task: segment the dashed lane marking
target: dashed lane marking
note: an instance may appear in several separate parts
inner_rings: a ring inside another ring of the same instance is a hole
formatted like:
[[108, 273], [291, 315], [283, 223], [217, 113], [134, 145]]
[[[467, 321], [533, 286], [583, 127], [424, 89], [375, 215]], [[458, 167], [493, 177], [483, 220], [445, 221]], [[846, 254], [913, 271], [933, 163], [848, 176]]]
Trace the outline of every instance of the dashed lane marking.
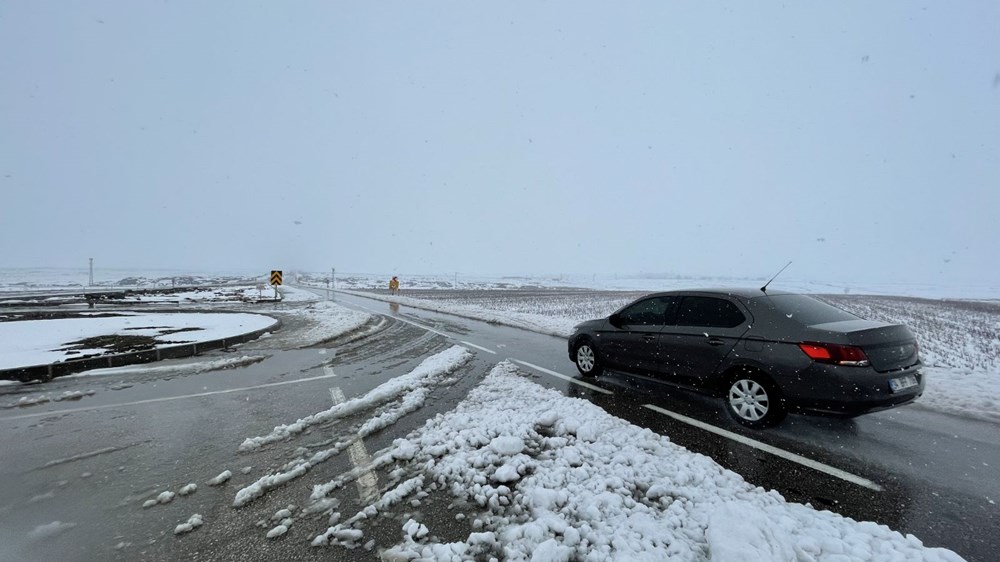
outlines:
[[575, 378], [523, 361], [516, 359], [511, 359], [515, 362], [519, 364], [552, 376], [563, 379], [569, 382], [595, 391], [609, 395], [613, 395], [615, 393], [608, 390], [588, 383]]
[[[360, 474], [356, 481], [360, 500], [365, 504], [372, 502], [378, 497], [378, 478], [374, 471], [369, 469]], [[371, 465], [371, 456], [360, 437], [348, 447], [348, 454], [351, 462], [355, 468]], [[340, 387], [331, 387], [330, 391], [333, 404], [337, 405], [346, 401], [346, 397]], [[323, 367], [328, 373], [332, 374], [332, 369], [328, 366]]]
[[465, 341], [459, 341], [459, 343], [478, 349], [491, 354], [497, 354], [497, 352], [487, 348]]
[[805, 457], [717, 427], [712, 425], [654, 405], [647, 404], [643, 407], [670, 417], [676, 420], [771, 454], [857, 485], [876, 491], [883, 491], [881, 486], [867, 479]]

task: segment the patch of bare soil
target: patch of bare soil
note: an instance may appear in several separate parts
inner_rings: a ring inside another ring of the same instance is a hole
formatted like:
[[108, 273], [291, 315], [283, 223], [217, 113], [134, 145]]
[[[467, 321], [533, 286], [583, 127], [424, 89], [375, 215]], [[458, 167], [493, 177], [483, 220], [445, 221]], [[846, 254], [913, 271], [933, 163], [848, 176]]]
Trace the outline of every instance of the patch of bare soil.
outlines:
[[[69, 344], [59, 350], [72, 354], [77, 354], [84, 350], [91, 350], [101, 348], [106, 349], [105, 354], [114, 354], [149, 350], [153, 349], [157, 342], [155, 338], [150, 336], [126, 335], [102, 335], [83, 339]], [[91, 354], [87, 356], [94, 356], [98, 354]]]

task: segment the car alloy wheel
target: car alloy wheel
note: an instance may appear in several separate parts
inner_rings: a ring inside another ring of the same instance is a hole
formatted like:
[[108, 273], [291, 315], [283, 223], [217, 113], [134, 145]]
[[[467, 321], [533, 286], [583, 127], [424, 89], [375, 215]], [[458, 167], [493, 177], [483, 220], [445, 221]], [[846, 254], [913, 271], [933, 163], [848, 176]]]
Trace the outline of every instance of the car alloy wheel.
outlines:
[[602, 366], [597, 351], [589, 341], [585, 341], [576, 346], [575, 361], [578, 371], [585, 377], [594, 377], [598, 375], [602, 372]]
[[596, 360], [595, 354], [592, 348], [588, 344], [583, 344], [577, 350], [577, 364], [582, 372], [591, 372], [595, 366]]
[[754, 423], [759, 422], [766, 417], [771, 408], [771, 401], [765, 388], [757, 382], [751, 379], [742, 378], [735, 381], [729, 389], [728, 398], [729, 406], [739, 419]]

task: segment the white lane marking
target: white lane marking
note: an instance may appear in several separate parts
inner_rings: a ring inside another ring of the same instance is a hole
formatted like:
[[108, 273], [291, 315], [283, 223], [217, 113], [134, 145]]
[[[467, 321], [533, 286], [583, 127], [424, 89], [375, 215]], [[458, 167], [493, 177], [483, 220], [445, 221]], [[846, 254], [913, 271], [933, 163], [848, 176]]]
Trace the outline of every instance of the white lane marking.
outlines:
[[785, 459], [841, 479], [875, 491], [883, 491], [881, 486], [867, 479], [805, 457], [723, 429], [654, 405], [646, 404], [644, 407], [675, 419], [679, 421], [727, 438], [742, 444], [750, 446]]
[[570, 382], [604, 394], [613, 395], [613, 392], [577, 379], [530, 363], [516, 359], [511, 359], [517, 363], [523, 365], [549, 375], [566, 380]]
[[[360, 500], [364, 503], [370, 503], [378, 497], [378, 479], [374, 471], [369, 468], [360, 474], [356, 481]], [[351, 462], [356, 469], [362, 467], [371, 465], [371, 458], [362, 440], [358, 438], [348, 448], [348, 452]], [[346, 401], [346, 397], [340, 387], [332, 387], [330, 391], [333, 404], [337, 405]], [[327, 365], [326, 369], [330, 369]]]
[[496, 354], [497, 352], [487, 348], [479, 346], [470, 342], [466, 341], [461, 341], [460, 339], [459, 343], [484, 351], [491, 354]]
[[117, 408], [186, 399], [254, 390], [308, 382], [336, 377], [333, 373], [326, 375], [259, 385], [177, 396], [156, 398], [115, 404], [55, 410], [5, 417], [0, 417], [0, 422], [48, 416], [55, 416], [70, 413], [82, 412]]

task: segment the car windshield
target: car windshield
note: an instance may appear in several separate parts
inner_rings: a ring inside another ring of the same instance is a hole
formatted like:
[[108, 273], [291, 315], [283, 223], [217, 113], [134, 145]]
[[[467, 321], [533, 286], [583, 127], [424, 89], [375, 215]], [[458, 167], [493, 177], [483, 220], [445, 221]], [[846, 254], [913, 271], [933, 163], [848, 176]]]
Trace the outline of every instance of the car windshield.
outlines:
[[856, 320], [860, 318], [851, 313], [811, 297], [803, 295], [783, 294], [764, 297], [758, 297], [757, 300], [766, 300], [779, 312], [802, 325], [807, 326], [849, 320]]

